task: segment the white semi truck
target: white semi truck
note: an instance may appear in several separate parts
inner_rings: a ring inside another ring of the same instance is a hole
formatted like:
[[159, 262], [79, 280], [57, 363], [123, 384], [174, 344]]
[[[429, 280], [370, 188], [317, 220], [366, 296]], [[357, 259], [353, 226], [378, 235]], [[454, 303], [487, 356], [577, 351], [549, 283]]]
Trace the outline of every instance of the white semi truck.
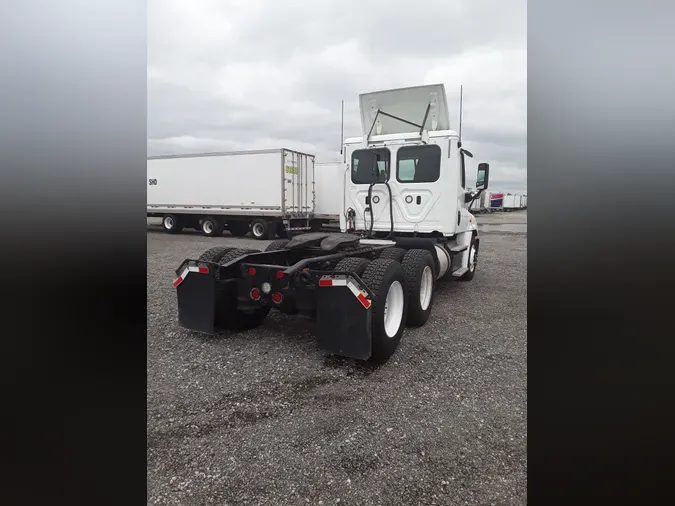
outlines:
[[149, 157], [147, 161], [147, 217], [161, 219], [164, 230], [169, 233], [179, 233], [185, 228], [200, 230], [208, 237], [220, 236], [226, 227], [234, 236], [242, 236], [250, 232], [255, 238], [264, 239], [285, 236], [287, 232], [306, 231], [319, 228], [324, 222], [337, 219], [339, 210], [335, 184], [335, 168], [324, 164], [315, 167], [315, 156], [287, 149], [263, 150]]
[[362, 136], [344, 140], [341, 188], [334, 189], [341, 196], [340, 233], [313, 232], [273, 242], [263, 251], [230, 247], [211, 248], [197, 258], [184, 260], [175, 272], [179, 323], [189, 329], [212, 334], [217, 328], [248, 329], [261, 325], [271, 309], [315, 319], [319, 347], [326, 352], [361, 360], [386, 360], [397, 349], [406, 325], [423, 326], [431, 314], [437, 281], [446, 278], [471, 282], [476, 272], [480, 240], [475, 217], [468, 211], [472, 201], [488, 186], [489, 164], [479, 163], [476, 192], [468, 191], [465, 159], [474, 156], [463, 147], [457, 132], [451, 130], [444, 85], [431, 85], [360, 94]]

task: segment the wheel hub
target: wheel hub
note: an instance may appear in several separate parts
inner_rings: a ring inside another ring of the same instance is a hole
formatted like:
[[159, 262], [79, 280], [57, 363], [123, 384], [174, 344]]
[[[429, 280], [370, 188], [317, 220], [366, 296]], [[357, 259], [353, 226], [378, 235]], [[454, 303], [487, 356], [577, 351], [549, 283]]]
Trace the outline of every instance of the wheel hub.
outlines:
[[389, 288], [385, 300], [383, 312], [384, 326], [387, 337], [392, 338], [397, 334], [401, 326], [403, 317], [404, 301], [403, 287], [399, 281], [394, 281]]
[[420, 305], [422, 310], [426, 310], [430, 305], [433, 289], [433, 272], [429, 266], [425, 266], [422, 274], [420, 288]]

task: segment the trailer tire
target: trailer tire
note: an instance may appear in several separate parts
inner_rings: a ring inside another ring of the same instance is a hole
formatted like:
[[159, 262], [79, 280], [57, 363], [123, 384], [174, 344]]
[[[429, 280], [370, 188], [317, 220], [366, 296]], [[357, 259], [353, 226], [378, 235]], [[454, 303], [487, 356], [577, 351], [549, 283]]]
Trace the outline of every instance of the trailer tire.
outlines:
[[243, 237], [248, 233], [249, 229], [249, 223], [242, 221], [228, 221], [227, 223], [228, 229], [232, 235], [232, 236], [237, 237]]
[[407, 251], [403, 259], [402, 266], [405, 274], [408, 287], [408, 310], [406, 324], [413, 326], [421, 326], [426, 323], [430, 315], [433, 302], [435, 285], [435, 272], [434, 261], [429, 251], [422, 249], [412, 249]]
[[361, 277], [367, 267], [370, 263], [370, 260], [364, 258], [358, 257], [347, 257], [342, 259], [341, 259], [333, 269], [335, 271], [352, 272]]
[[390, 247], [382, 250], [378, 258], [387, 259], [391, 259], [397, 262], [401, 263], [403, 260], [405, 253], [406, 255], [406, 250], [401, 248], [395, 247]]
[[211, 216], [207, 216], [202, 219], [201, 230], [204, 235], [208, 237], [216, 237], [222, 235], [223, 229], [223, 224], [220, 223], [219, 220]]
[[401, 264], [391, 259], [380, 259], [373, 261], [367, 266], [361, 278], [374, 295], [371, 311], [371, 361], [386, 361], [395, 351], [398, 346], [405, 328], [408, 301], [407, 294], [407, 284]]
[[284, 246], [290, 241], [287, 239], [280, 239], [275, 241], [274, 241], [268, 245], [265, 249], [266, 252], [271, 251], [276, 251], [284, 249]]
[[288, 238], [288, 234], [283, 223], [277, 223], [276, 236], [282, 239], [286, 239]]
[[204, 252], [198, 257], [198, 261], [205, 262], [209, 262], [218, 263], [224, 255], [231, 251], [235, 249], [230, 247], [214, 247], [209, 249]]
[[475, 236], [473, 236], [470, 243], [468, 255], [468, 264], [467, 266], [469, 270], [466, 273], [460, 277], [460, 281], [466, 282], [471, 281], [474, 277], [476, 271], [478, 258], [478, 243]]
[[183, 221], [180, 216], [175, 215], [171, 214], [168, 214], [162, 217], [162, 225], [165, 231], [170, 234], [178, 234], [183, 230], [184, 226]]
[[268, 238], [269, 230], [269, 224], [266, 220], [258, 218], [259, 219], [255, 219], [251, 222], [250, 229], [254, 238], [260, 240], [264, 240]]

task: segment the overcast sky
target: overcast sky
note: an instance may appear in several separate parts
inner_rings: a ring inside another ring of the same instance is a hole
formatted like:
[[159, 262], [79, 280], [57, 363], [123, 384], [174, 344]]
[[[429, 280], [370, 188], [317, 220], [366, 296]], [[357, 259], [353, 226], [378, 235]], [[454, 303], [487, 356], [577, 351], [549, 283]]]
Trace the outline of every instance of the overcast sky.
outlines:
[[200, 0], [148, 0], [148, 155], [286, 147], [316, 154], [318, 160], [339, 160], [341, 100], [345, 99], [345, 137], [361, 135], [358, 108], [358, 93], [396, 87], [445, 83], [452, 129], [458, 129], [460, 84], [464, 86], [462, 135], [465, 147], [474, 153], [469, 181], [475, 182], [475, 165], [482, 160], [491, 163], [490, 188], [518, 192], [526, 187], [527, 154], [526, 133], [526, 0]]

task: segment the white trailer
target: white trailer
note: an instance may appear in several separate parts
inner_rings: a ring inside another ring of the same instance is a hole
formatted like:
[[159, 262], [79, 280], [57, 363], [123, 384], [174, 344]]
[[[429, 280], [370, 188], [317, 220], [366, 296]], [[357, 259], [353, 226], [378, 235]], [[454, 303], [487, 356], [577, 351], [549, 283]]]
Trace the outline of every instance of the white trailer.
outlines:
[[226, 227], [234, 236], [243, 236], [250, 230], [256, 239], [274, 238], [275, 234], [282, 236], [288, 231], [310, 230], [315, 211], [314, 156], [286, 149], [264, 150], [150, 157], [147, 161], [147, 217], [161, 218], [164, 229], [170, 233], [179, 233], [184, 227], [200, 230], [207, 236], [219, 236]]
[[[223, 327], [234, 331], [261, 326], [271, 309], [315, 319], [319, 347], [325, 352], [361, 360], [387, 360], [397, 348], [407, 326], [423, 326], [431, 314], [437, 281], [444, 277], [469, 282], [476, 273], [480, 241], [475, 217], [466, 209], [477, 194], [466, 186], [466, 158], [472, 156], [450, 124], [444, 85], [429, 85], [359, 95], [363, 137], [344, 140], [345, 178], [335, 192], [341, 196], [340, 233], [310, 233], [272, 242], [264, 251], [222, 247], [211, 248], [196, 258], [185, 259], [178, 268], [173, 284], [177, 291], [179, 323], [186, 328], [210, 334]], [[489, 164], [479, 162], [476, 188], [480, 191], [488, 188]]]
[[322, 224], [339, 220], [340, 209], [342, 204], [344, 180], [345, 176], [346, 165], [342, 162], [315, 162], [315, 204], [314, 219]]
[[504, 194], [503, 201], [503, 209], [506, 211], [511, 211], [517, 209], [516, 200], [516, 195], [508, 193]]

